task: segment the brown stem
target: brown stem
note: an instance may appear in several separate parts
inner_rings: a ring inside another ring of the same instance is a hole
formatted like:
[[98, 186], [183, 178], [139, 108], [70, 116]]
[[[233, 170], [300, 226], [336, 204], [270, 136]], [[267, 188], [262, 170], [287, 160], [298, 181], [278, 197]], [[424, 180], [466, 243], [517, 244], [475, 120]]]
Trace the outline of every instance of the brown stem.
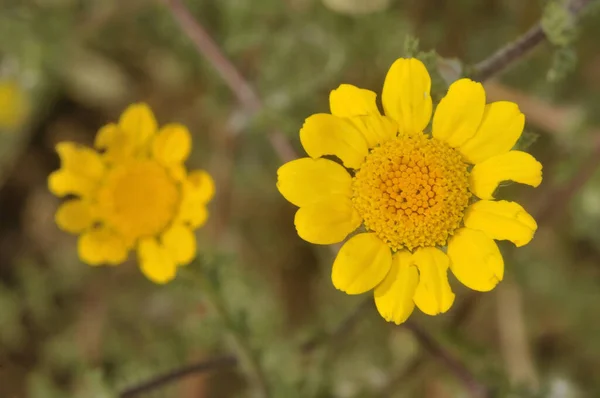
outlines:
[[211, 359], [189, 365], [158, 376], [132, 387], [126, 389], [119, 394], [119, 398], [130, 398], [164, 386], [178, 380], [190, 375], [224, 369], [236, 366], [238, 362], [234, 355], [223, 355]]
[[[234, 367], [239, 365], [239, 360], [234, 354], [223, 355], [196, 363], [189, 364], [165, 374], [154, 377], [136, 386], [128, 388], [119, 394], [119, 398], [130, 398], [161, 387], [193, 374], [210, 372]], [[365, 310], [371, 307], [374, 300], [370, 297], [364, 300], [352, 311], [330, 332], [323, 336], [317, 336], [310, 339], [301, 345], [301, 351], [306, 354], [310, 353], [321, 344], [342, 339], [347, 332], [352, 329], [354, 325], [361, 316]]]
[[183, 30], [193, 42], [199, 52], [208, 60], [242, 105], [252, 112], [258, 112], [262, 107], [261, 100], [251, 86], [232, 63], [225, 55], [202, 26], [194, 18], [184, 4], [182, 0], [163, 0], [180, 26]]
[[[262, 111], [264, 107], [259, 95], [222, 51], [203, 27], [192, 15], [182, 0], [162, 0], [167, 7], [181, 28], [194, 44], [199, 54], [203, 56], [210, 63], [242, 105], [247, 110], [253, 115]], [[293, 147], [280, 131], [274, 130], [268, 134], [268, 140], [280, 159], [284, 161], [292, 160], [298, 157]]]
[[[474, 66], [474, 78], [479, 81], [484, 81], [501, 72], [516, 61], [520, 59], [528, 53], [538, 45], [545, 41], [546, 35], [542, 27], [541, 23], [537, 23], [519, 38], [496, 51], [496, 52]], [[569, 10], [576, 17], [591, 0], [574, 0], [570, 3]]]

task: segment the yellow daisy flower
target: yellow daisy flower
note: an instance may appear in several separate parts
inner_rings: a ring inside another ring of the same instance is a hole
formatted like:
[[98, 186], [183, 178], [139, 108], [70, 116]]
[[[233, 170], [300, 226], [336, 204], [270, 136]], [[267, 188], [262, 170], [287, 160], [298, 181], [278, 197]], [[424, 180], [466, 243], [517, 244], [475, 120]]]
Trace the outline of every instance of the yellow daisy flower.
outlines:
[[186, 127], [179, 124], [167, 124], [159, 130], [153, 113], [146, 104], [135, 104], [128, 107], [121, 116], [118, 124], [109, 124], [100, 129], [95, 140], [95, 150], [70, 142], [59, 143], [56, 148], [61, 160], [61, 168], [50, 175], [48, 181], [50, 191], [60, 197], [75, 195], [59, 207], [55, 217], [57, 225], [68, 233], [79, 234], [78, 249], [80, 259], [91, 265], [118, 265], [126, 260], [131, 249], [136, 250], [142, 272], [155, 283], [166, 283], [175, 277], [177, 266], [188, 264], [196, 256], [196, 239], [193, 231], [203, 225], [207, 218], [207, 204], [214, 194], [214, 184], [210, 175], [204, 171], [187, 171], [183, 164], [191, 151], [191, 136]]
[[431, 79], [424, 65], [418, 59], [398, 59], [390, 68], [383, 87], [382, 100], [385, 116], [377, 109], [375, 92], [344, 84], [330, 94], [331, 114], [315, 114], [307, 119], [300, 132], [301, 143], [309, 156], [286, 163], [278, 171], [278, 189], [288, 201], [299, 207], [294, 219], [300, 237], [314, 244], [332, 244], [340, 242], [363, 224], [365, 229], [346, 240], [333, 263], [332, 280], [335, 287], [349, 294], [360, 294], [374, 289], [375, 303], [382, 317], [397, 324], [403, 323], [417, 306], [424, 314], [435, 315], [446, 312], [452, 305], [455, 297], [449, 285], [447, 273], [449, 268], [461, 283], [474, 290], [489, 291], [504, 277], [503, 258], [494, 240], [509, 240], [519, 247], [531, 241], [537, 226], [535, 221], [517, 202], [495, 201], [493, 195], [500, 182], [509, 180], [537, 187], [542, 181], [542, 165], [529, 154], [512, 149], [522, 133], [525, 118], [516, 104], [503, 101], [487, 104], [483, 85], [468, 79], [461, 79], [452, 84], [434, 113], [431, 134], [423, 133], [432, 115]]

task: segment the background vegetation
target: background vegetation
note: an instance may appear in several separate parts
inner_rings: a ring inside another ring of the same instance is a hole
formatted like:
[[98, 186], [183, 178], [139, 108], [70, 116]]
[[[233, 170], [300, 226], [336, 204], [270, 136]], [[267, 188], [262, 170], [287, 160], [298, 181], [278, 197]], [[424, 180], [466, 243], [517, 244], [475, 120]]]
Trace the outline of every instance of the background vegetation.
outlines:
[[[600, 175], [595, 171], [600, 162], [600, 2], [591, 0], [577, 20], [561, 1], [473, 0], [188, 0], [189, 11], [257, 92], [257, 98], [242, 91], [244, 84], [234, 81], [237, 97], [213, 66], [215, 51], [198, 51], [178, 13], [180, 3], [145, 0], [0, 0], [0, 81], [16, 85], [26, 100], [17, 124], [3, 126], [0, 135], [0, 397], [114, 397], [170, 371], [213, 358], [210, 374], [194, 369], [172, 383], [158, 385], [139, 396], [158, 397], [471, 397], [600, 397]], [[547, 38], [530, 54], [517, 54], [509, 70], [486, 83], [489, 100], [507, 99], [518, 102], [528, 119], [527, 132], [520, 143], [544, 163], [544, 183], [536, 190], [520, 186], [505, 187], [500, 194], [516, 199], [538, 217], [540, 228], [532, 244], [515, 252], [505, 244], [506, 280], [488, 295], [470, 292], [452, 281], [458, 300], [447, 314], [433, 318], [414, 313], [411, 323], [402, 328], [383, 322], [367, 297], [351, 297], [335, 290], [330, 281], [331, 251], [301, 241], [293, 227], [294, 208], [275, 191], [276, 170], [291, 147], [300, 150], [297, 132], [306, 116], [326, 110], [329, 91], [345, 81], [379, 92], [388, 67], [398, 56], [419, 56], [434, 73], [434, 96], [439, 98], [453, 79], [478, 72], [474, 66], [539, 22]], [[52, 217], [60, 201], [47, 192], [46, 176], [60, 165], [53, 146], [64, 139], [90, 144], [99, 126], [116, 119], [127, 103], [148, 101], [161, 123], [177, 121], [188, 125], [194, 136], [194, 150], [188, 166], [206, 169], [214, 175], [218, 190], [208, 225], [198, 232], [202, 256], [167, 287], [154, 285], [141, 275], [134, 261], [119, 267], [90, 268], [77, 259], [75, 238], [58, 230]], [[6, 103], [0, 94], [0, 107], [7, 109], [16, 103], [19, 93]], [[245, 353], [238, 368], [228, 353]], [[218, 304], [216, 310], [205, 302], [207, 292]], [[196, 283], [201, 274], [209, 284]]]

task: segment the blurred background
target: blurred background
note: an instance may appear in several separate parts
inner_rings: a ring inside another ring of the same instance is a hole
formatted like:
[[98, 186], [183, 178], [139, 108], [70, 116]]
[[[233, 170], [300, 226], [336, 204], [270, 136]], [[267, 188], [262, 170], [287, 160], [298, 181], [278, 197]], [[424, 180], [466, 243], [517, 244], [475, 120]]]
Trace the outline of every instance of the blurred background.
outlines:
[[[185, 5], [259, 94], [264, 107], [252, 117], [240, 104], [204, 55], [198, 51], [165, 4], [154, 0], [0, 0], [0, 398], [115, 397], [132, 387], [177, 368], [232, 351], [230, 332], [244, 335], [264, 372], [271, 397], [469, 397], [469, 388], [441, 358], [447, 354], [459, 360], [494, 397], [600, 397], [600, 173], [595, 170], [600, 162], [600, 6], [593, 0], [578, 21], [568, 16], [561, 1], [475, 0], [188, 0]], [[487, 82], [488, 100], [516, 100], [528, 119], [520, 144], [544, 163], [544, 183], [537, 189], [515, 185], [501, 189], [499, 197], [517, 200], [539, 220], [540, 228], [531, 244], [515, 252], [510, 245], [501, 245], [506, 264], [506, 279], [490, 294], [470, 292], [451, 279], [458, 300], [447, 314], [432, 318], [416, 312], [411, 319], [443, 348], [443, 356], [422, 343], [412, 329], [385, 323], [365, 296], [348, 296], [334, 289], [330, 281], [331, 251], [300, 240], [293, 226], [294, 207], [281, 197], [275, 188], [276, 170], [282, 163], [267, 136], [277, 129], [299, 152], [298, 130], [307, 115], [328, 110], [328, 92], [345, 82], [380, 92], [388, 66], [399, 56], [417, 56], [427, 64], [434, 79], [434, 99], [442, 96], [450, 82], [472, 71], [472, 67], [540, 21], [549, 39], [503, 74]], [[164, 287], [153, 284], [140, 273], [134, 259], [119, 267], [90, 267], [78, 261], [75, 237], [58, 230], [53, 218], [60, 201], [47, 191], [47, 175], [60, 166], [53, 146], [64, 139], [90, 145], [98, 128], [117, 117], [130, 102], [149, 102], [161, 124], [177, 121], [188, 125], [195, 143], [188, 167], [208, 169], [218, 185], [208, 224], [198, 232], [201, 264], [190, 264], [191, 272], [208, 273], [231, 318], [225, 323], [204, 305], [201, 288], [182, 276]], [[252, 397], [245, 375], [231, 365], [217, 371], [192, 374], [138, 396], [155, 397]]]

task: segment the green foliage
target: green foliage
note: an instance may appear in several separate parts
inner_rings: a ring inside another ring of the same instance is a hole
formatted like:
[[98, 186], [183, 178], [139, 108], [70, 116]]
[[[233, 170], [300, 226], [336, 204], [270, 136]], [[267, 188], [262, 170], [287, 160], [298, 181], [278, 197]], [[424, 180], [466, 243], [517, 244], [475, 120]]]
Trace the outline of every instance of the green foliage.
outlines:
[[567, 6], [568, 2], [564, 0], [550, 0], [546, 6], [541, 21], [541, 25], [549, 41], [555, 46], [562, 47], [572, 44], [575, 37], [576, 25], [575, 18], [569, 10]]
[[435, 50], [421, 51], [419, 39], [410, 35], [406, 35], [405, 38], [403, 56], [416, 58], [422, 61], [425, 65], [430, 74], [432, 82], [431, 95], [434, 103], [438, 102], [446, 94], [448, 86], [454, 81], [462, 77], [460, 63], [453, 62], [453, 60], [445, 59], [439, 55]]
[[540, 134], [529, 130], [524, 130], [521, 136], [515, 145], [514, 150], [527, 151], [530, 147], [536, 143], [540, 136]]
[[570, 47], [560, 47], [555, 50], [551, 66], [547, 74], [547, 79], [551, 82], [555, 82], [564, 79], [567, 75], [573, 71], [577, 63], [577, 58], [576, 53], [574, 49]]
[[2, 347], [10, 347], [18, 350], [25, 342], [24, 339], [24, 329], [20, 319], [23, 309], [17, 292], [3, 285], [0, 285], [0, 340], [2, 344]]
[[548, 81], [554, 83], [565, 78], [570, 73], [574, 70], [577, 62], [577, 56], [573, 44], [577, 34], [577, 28], [575, 16], [570, 12], [566, 1], [562, 0], [550, 0], [546, 6], [541, 21], [541, 25], [548, 40], [555, 48], [551, 66], [547, 73], [547, 77]]

